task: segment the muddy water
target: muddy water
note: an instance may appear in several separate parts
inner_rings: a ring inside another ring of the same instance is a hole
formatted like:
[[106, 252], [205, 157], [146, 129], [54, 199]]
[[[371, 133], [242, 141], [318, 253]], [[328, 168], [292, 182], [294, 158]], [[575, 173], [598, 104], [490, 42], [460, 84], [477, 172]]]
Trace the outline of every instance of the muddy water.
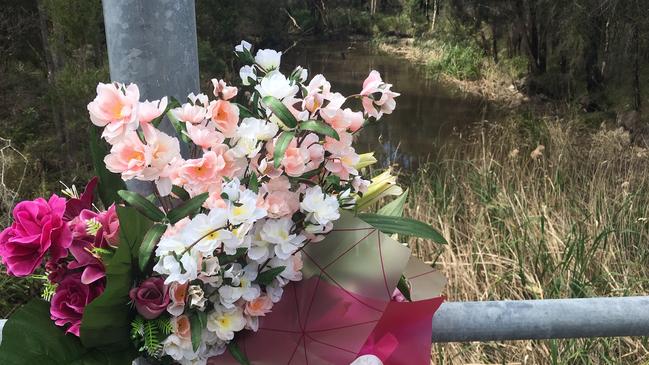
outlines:
[[413, 64], [396, 56], [379, 54], [362, 42], [329, 42], [320, 44], [312, 43], [300, 44], [288, 50], [281, 63], [286, 66], [301, 65], [309, 69], [312, 75], [322, 73], [332, 83], [332, 90], [348, 95], [360, 92], [363, 81], [371, 69], [379, 71], [385, 81], [394, 84], [393, 90], [402, 94], [397, 99], [397, 106], [396, 110], [362, 132], [356, 148], [358, 152], [377, 151], [382, 165], [395, 163], [406, 169], [415, 169], [419, 164], [428, 160], [436, 145], [453, 141], [471, 124], [484, 119], [491, 113], [489, 105], [480, 98], [462, 93], [436, 80], [422, 66]]

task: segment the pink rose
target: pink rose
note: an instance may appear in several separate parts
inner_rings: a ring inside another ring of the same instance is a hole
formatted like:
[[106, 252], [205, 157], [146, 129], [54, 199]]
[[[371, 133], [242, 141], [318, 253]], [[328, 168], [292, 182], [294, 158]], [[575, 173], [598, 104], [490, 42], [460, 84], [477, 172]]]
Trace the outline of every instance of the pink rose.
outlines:
[[53, 194], [49, 201], [39, 198], [33, 201], [24, 201], [16, 205], [13, 212], [14, 224], [0, 233], [0, 255], [3, 263], [7, 266], [9, 274], [16, 276], [30, 276], [42, 262], [45, 255], [49, 253], [51, 260], [55, 262], [68, 255], [67, 249], [72, 243], [72, 235], [67, 222], [63, 218], [66, 206], [66, 200]]
[[70, 323], [70, 326], [66, 332], [79, 336], [81, 321], [85, 307], [96, 298], [103, 293], [105, 285], [104, 280], [97, 281], [91, 285], [86, 285], [81, 282], [81, 272], [76, 272], [66, 276], [57, 287], [56, 291], [51, 301], [50, 314], [56, 325], [62, 327]]
[[151, 320], [157, 318], [166, 310], [170, 300], [168, 289], [164, 284], [164, 279], [159, 277], [151, 277], [142, 282], [139, 287], [133, 288], [130, 291], [129, 295], [135, 306], [139, 314], [146, 319]]

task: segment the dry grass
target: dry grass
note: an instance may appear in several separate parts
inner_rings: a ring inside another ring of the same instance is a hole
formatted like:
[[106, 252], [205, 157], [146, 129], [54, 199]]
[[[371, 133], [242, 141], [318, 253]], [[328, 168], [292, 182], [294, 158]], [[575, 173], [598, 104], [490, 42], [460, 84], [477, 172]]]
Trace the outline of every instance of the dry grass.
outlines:
[[[441, 229], [451, 244], [441, 247], [419, 241], [415, 246], [419, 255], [436, 264], [448, 277], [447, 296], [450, 301], [618, 296], [648, 293], [649, 177], [646, 172], [649, 162], [648, 151], [630, 147], [627, 133], [616, 131], [587, 132], [573, 124], [560, 120], [529, 120], [520, 119], [478, 127], [473, 139], [445, 148], [437, 162], [419, 170], [413, 181], [407, 215], [428, 221]], [[637, 364], [649, 360], [646, 340], [618, 339], [536, 341], [435, 345], [433, 351], [433, 364]]]

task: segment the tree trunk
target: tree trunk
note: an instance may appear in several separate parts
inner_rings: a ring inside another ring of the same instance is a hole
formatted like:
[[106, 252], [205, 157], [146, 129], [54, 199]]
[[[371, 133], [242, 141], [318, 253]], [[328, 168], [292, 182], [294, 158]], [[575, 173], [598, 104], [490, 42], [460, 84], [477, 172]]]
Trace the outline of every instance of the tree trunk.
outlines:
[[494, 63], [498, 64], [499, 60], [498, 51], [498, 41], [499, 33], [497, 24], [495, 22], [491, 24], [492, 36], [492, 52]]
[[[49, 41], [49, 34], [48, 17], [43, 0], [39, 0], [37, 4], [39, 20], [39, 28], [45, 59], [47, 74], [47, 80], [50, 90], [55, 90], [55, 78], [57, 70], [55, 60]], [[62, 121], [61, 111], [56, 102], [55, 98], [50, 93], [49, 98], [52, 115], [52, 119], [57, 132], [58, 141], [60, 146], [65, 146], [66, 144], [64, 128]]]
[[439, 6], [438, 1], [440, 0], [433, 0], [433, 11], [431, 25], [431, 29], [430, 27], [431, 32], [434, 32], [436, 23], [437, 15], [438, 17]]
[[633, 26], [632, 44], [634, 61], [633, 62], [633, 89], [634, 95], [633, 99], [634, 103], [633, 105], [635, 110], [639, 112], [642, 106], [642, 102], [640, 84], [640, 65], [639, 58], [640, 60], [639, 37], [639, 26], [636, 21]]

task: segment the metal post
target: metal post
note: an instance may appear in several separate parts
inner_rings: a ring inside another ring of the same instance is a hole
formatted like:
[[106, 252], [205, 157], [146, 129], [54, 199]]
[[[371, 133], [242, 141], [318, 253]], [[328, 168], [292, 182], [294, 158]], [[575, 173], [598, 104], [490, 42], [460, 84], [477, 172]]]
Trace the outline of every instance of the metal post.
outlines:
[[[141, 99], [155, 100], [165, 96], [172, 96], [181, 101], [186, 100], [187, 95], [192, 92], [196, 93], [200, 90], [197, 48], [195, 5], [194, 0], [102, 0], [111, 80], [127, 83], [135, 83], [140, 87]], [[144, 191], [151, 184], [135, 184], [128, 184], [130, 190]], [[168, 134], [174, 134], [174, 128], [166, 121], [159, 127]]]
[[605, 337], [632, 336], [649, 336], [649, 296], [636, 297], [569, 299], [512, 301], [469, 302], [449, 302], [443, 304], [433, 318], [433, 342], [456, 342], [547, 339]]

